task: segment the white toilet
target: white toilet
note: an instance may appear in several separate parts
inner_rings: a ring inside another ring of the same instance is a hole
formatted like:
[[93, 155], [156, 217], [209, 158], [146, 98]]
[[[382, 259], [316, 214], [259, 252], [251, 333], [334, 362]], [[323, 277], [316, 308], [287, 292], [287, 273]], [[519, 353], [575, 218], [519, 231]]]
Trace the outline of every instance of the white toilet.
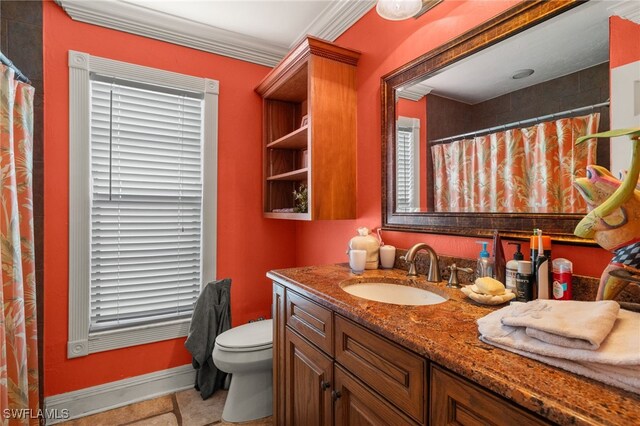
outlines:
[[228, 422], [242, 422], [258, 419], [272, 415], [272, 376], [273, 340], [272, 319], [254, 322], [233, 328], [217, 336], [212, 356], [213, 361], [217, 368], [232, 375], [230, 387], [222, 414], [222, 419]]

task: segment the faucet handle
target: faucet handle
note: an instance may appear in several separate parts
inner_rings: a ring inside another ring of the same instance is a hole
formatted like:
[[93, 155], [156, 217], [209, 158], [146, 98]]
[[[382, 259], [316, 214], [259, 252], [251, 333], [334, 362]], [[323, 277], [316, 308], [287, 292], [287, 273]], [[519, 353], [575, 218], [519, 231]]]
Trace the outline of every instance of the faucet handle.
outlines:
[[459, 288], [461, 287], [458, 280], [457, 272], [460, 271], [468, 273], [472, 273], [474, 271], [470, 268], [465, 268], [459, 267], [454, 263], [447, 267], [451, 272], [448, 282], [447, 287], [454, 288]]
[[409, 265], [409, 270], [408, 268], [407, 276], [413, 277], [418, 275], [417, 274], [415, 263], [415, 260], [408, 260], [406, 255], [404, 255], [399, 257], [399, 259], [405, 262]]

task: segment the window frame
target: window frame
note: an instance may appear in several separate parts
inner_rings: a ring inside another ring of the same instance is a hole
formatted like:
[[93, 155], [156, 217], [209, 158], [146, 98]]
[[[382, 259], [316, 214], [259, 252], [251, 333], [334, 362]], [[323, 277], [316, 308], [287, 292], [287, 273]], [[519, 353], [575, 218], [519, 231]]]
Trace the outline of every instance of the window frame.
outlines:
[[[398, 195], [396, 192], [396, 199], [395, 203], [397, 212], [415, 212], [420, 211], [420, 142], [420, 119], [402, 116], [399, 116], [396, 124], [397, 132], [399, 132], [401, 128], [407, 129], [411, 129], [412, 137], [412, 144], [411, 148], [412, 152], [413, 172], [415, 179], [412, 197], [415, 205], [408, 208], [409, 209], [401, 210], [397, 204], [397, 199]], [[393, 180], [397, 182], [397, 175]]]
[[90, 112], [91, 105], [90, 72], [105, 76], [202, 93], [204, 97], [203, 150], [203, 180], [201, 285], [214, 280], [216, 275], [217, 205], [217, 178], [218, 158], [217, 147], [219, 82], [216, 80], [191, 76], [94, 56], [85, 53], [70, 50], [68, 58], [69, 76], [69, 307], [67, 357], [73, 358], [103, 351], [139, 345], [187, 336], [190, 319], [181, 319], [158, 322], [105, 331], [90, 332], [90, 199], [91, 195], [90, 168]]

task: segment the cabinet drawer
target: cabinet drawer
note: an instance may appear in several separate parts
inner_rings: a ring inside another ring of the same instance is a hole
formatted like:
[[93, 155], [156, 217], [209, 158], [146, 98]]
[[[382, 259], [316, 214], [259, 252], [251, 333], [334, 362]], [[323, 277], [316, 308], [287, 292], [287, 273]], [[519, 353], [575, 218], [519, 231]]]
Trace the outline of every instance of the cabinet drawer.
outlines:
[[328, 354], [333, 356], [333, 329], [332, 312], [325, 308], [287, 289], [286, 292], [286, 324]]
[[466, 380], [432, 364], [431, 369], [431, 401], [430, 410], [431, 425], [436, 426], [448, 425], [475, 426], [494, 425], [498, 426], [525, 425], [546, 425], [551, 424], [513, 405], [509, 402], [489, 392]]
[[419, 356], [402, 348], [396, 344], [374, 334], [346, 319], [335, 315], [335, 359], [355, 376], [421, 424], [425, 424], [426, 399], [427, 393], [426, 379], [427, 371], [426, 360]]

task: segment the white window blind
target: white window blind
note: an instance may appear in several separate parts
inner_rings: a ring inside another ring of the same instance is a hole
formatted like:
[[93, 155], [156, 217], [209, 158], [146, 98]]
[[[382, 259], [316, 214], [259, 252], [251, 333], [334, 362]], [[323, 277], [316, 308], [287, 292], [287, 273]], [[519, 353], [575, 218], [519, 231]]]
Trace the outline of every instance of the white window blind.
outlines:
[[403, 128], [399, 128], [397, 134], [396, 173], [396, 205], [398, 211], [409, 211], [414, 203], [413, 197], [414, 193], [413, 186], [415, 178], [414, 174], [412, 138], [413, 134], [411, 129]]
[[397, 128], [396, 149], [396, 211], [401, 212], [419, 211], [419, 120], [402, 117], [400, 117]]
[[203, 106], [202, 95], [100, 77], [92, 74], [90, 125], [91, 149], [91, 251], [90, 330], [95, 331], [190, 316], [201, 285], [202, 239], [202, 174]]

